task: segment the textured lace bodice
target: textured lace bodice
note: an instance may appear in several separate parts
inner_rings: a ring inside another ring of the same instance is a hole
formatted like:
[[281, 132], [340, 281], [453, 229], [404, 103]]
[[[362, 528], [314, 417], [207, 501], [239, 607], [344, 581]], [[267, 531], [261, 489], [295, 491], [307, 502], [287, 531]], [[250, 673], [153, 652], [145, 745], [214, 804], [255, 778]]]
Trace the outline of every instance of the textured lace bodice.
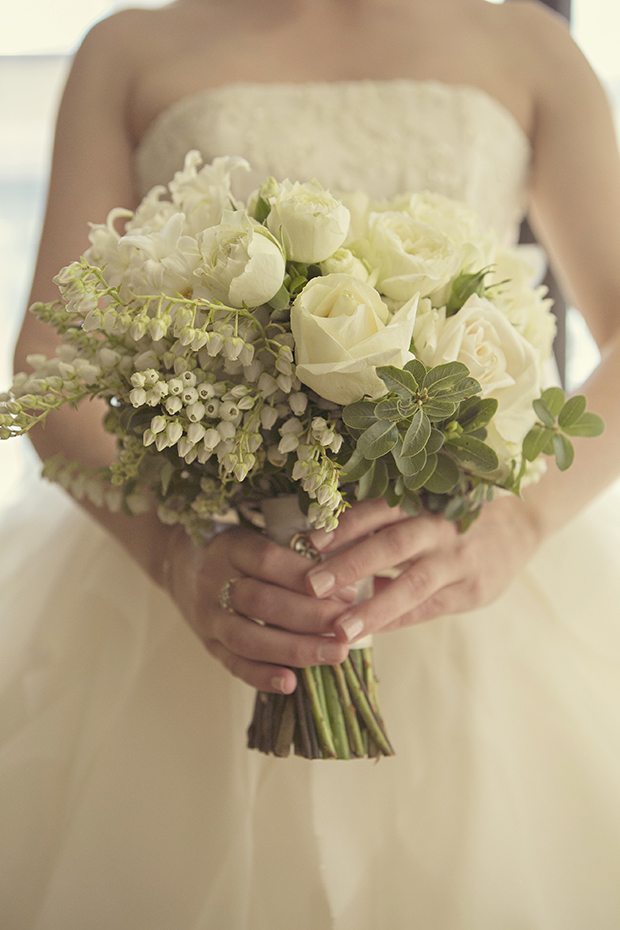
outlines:
[[405, 79], [396, 80], [269, 84], [237, 83], [209, 89], [181, 100], [156, 117], [137, 150], [136, 167], [141, 195], [157, 183], [166, 183], [181, 166], [187, 150], [199, 149], [207, 162], [219, 155], [243, 155], [252, 165], [252, 173], [238, 177], [237, 195], [244, 198], [271, 174], [278, 179], [309, 180], [316, 177], [325, 187], [339, 191], [365, 190], [372, 198], [389, 198], [408, 190], [428, 189], [468, 202], [504, 240], [513, 239], [523, 212], [531, 145], [513, 116], [495, 99], [475, 87]]

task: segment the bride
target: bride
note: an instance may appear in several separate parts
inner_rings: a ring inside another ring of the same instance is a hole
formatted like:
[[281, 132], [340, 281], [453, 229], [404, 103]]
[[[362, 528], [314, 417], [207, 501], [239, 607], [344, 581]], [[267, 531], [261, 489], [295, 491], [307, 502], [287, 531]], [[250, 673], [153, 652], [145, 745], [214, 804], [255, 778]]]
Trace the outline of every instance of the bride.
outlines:
[[[227, 528], [201, 549], [151, 514], [134, 517], [57, 502], [14, 528], [0, 589], [4, 657], [0, 719], [0, 913], [7, 928], [133, 930], [230, 928], [494, 930], [511, 926], [536, 930], [615, 930], [620, 923], [619, 630], [612, 494], [596, 499], [620, 475], [620, 346], [620, 170], [613, 127], [603, 91], [561, 23], [532, 2], [495, 5], [482, 0], [180, 0], [163, 9], [120, 12], [94, 27], [77, 53], [59, 114], [48, 205], [31, 300], [55, 300], [54, 274], [86, 249], [88, 222], [102, 222], [114, 206], [134, 207], [152, 185], [168, 181], [188, 150], [246, 156], [255, 169], [240, 197], [270, 173], [384, 197], [423, 187], [465, 200], [508, 242], [525, 208], [602, 349], [603, 360], [585, 388], [590, 406], [607, 420], [605, 436], [578, 446], [575, 466], [565, 475], [553, 469], [523, 497], [497, 499], [465, 535], [438, 515], [413, 518], [376, 500], [353, 506], [334, 533], [313, 532], [312, 543], [328, 557], [317, 568], [244, 527]], [[398, 755], [378, 766], [267, 759], [243, 748], [254, 688], [290, 694], [297, 683], [291, 667], [341, 662], [357, 636], [399, 630], [375, 639], [384, 711]], [[90, 465], [107, 464], [113, 453], [98, 403], [56, 413], [32, 438], [42, 459], [58, 453]], [[28, 314], [16, 350], [19, 371], [33, 352], [53, 353], [54, 335]], [[353, 582], [398, 565], [401, 571], [361, 606], [348, 607]], [[221, 606], [221, 592], [232, 579], [230, 611]]]

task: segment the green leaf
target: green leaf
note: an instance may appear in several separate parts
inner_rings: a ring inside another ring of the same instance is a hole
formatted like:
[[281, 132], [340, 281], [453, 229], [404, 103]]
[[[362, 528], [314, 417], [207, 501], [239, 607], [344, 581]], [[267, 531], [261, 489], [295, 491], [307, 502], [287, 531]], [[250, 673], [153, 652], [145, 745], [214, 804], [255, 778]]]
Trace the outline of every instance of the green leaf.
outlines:
[[160, 475], [162, 493], [165, 497], [167, 495], [170, 483], [175, 471], [175, 466], [171, 462], [167, 462], [163, 467], [161, 471], [161, 477]]
[[353, 429], [364, 430], [377, 421], [377, 417], [375, 413], [376, 404], [373, 402], [361, 400], [345, 406], [343, 410], [343, 419], [346, 425]]
[[425, 450], [428, 455], [438, 452], [444, 444], [444, 433], [441, 431], [432, 427], [429, 439], [426, 445]]
[[464, 519], [469, 514], [469, 506], [467, 502], [463, 497], [457, 496], [449, 501], [444, 511], [444, 517], [451, 521], [456, 521]]
[[375, 409], [376, 416], [382, 419], [397, 421], [403, 419], [403, 416], [400, 405], [398, 400], [394, 398], [389, 398], [378, 403]]
[[396, 393], [405, 398], [408, 398], [417, 393], [419, 389], [418, 382], [412, 373], [405, 369], [399, 369], [393, 366], [381, 366], [376, 368], [376, 373], [384, 382], [389, 391]]
[[129, 432], [137, 410], [133, 407], [128, 405], [124, 407], [119, 416], [119, 423], [121, 428], [125, 433]]
[[419, 515], [423, 508], [420, 498], [415, 492], [410, 491], [406, 491], [400, 505], [404, 512], [409, 516], [414, 517]]
[[282, 285], [275, 295], [271, 299], [267, 304], [275, 311], [281, 311], [287, 309], [290, 303], [290, 295], [285, 285]]
[[543, 425], [551, 428], [555, 428], [555, 418], [549, 410], [545, 402], [541, 398], [533, 401], [533, 407], [539, 419]]
[[441, 400], [433, 398], [424, 403], [423, 408], [426, 416], [435, 421], [439, 421], [451, 418], [456, 412], [457, 408], [457, 404], [447, 400], [441, 399]]
[[384, 496], [389, 506], [392, 507], [399, 506], [403, 500], [404, 494], [402, 490], [398, 492], [394, 484], [389, 483]]
[[528, 461], [533, 461], [545, 450], [545, 446], [550, 438], [552, 439], [553, 437], [546, 428], [536, 424], [528, 433], [525, 438], [523, 444], [523, 454]]
[[455, 384], [471, 375], [466, 365], [455, 361], [436, 366], [426, 373], [423, 386], [429, 393], [434, 395], [443, 391], [449, 391]]
[[560, 433], [556, 433], [553, 440], [555, 452], [556, 461], [558, 468], [562, 471], [566, 470], [572, 465], [574, 458], [574, 449], [573, 445], [569, 439]]
[[373, 463], [373, 467], [366, 472], [359, 481], [357, 496], [359, 500], [370, 499], [378, 499], [384, 496], [388, 486], [388, 471], [386, 465], [382, 460], [378, 459]]
[[418, 385], [422, 385], [427, 373], [427, 367], [418, 359], [413, 359], [406, 363], [403, 370], [409, 372], [413, 377]]
[[[481, 386], [477, 380], [471, 377], [467, 377], [457, 382], [450, 390], [445, 392], [451, 400], [458, 402], [466, 400], [481, 392]], [[431, 393], [435, 397], [435, 393], [433, 390]], [[443, 397], [443, 391], [439, 396]]]
[[558, 421], [559, 425], [563, 430], [576, 424], [582, 417], [586, 409], [587, 401], [584, 395], [576, 395], [568, 400], [564, 405], [558, 416]]
[[495, 470], [499, 464], [498, 457], [492, 448], [480, 440], [469, 435], [464, 434], [446, 442], [446, 446], [450, 449], [459, 462], [476, 471], [485, 473]]
[[424, 449], [416, 455], [405, 457], [399, 454], [396, 448], [391, 451], [395, 462], [400, 472], [404, 476], [409, 476], [416, 475], [425, 466], [427, 458], [427, 451]]
[[447, 494], [451, 492], [458, 483], [460, 476], [460, 469], [453, 459], [443, 453], [439, 453], [437, 457], [437, 465], [430, 478], [425, 482], [424, 487], [431, 492], [439, 494]]
[[341, 482], [345, 483], [358, 481], [371, 467], [372, 462], [365, 459], [356, 448], [344, 466], [340, 473], [340, 478]]
[[357, 444], [357, 448], [361, 455], [368, 459], [375, 460], [388, 453], [392, 450], [398, 441], [399, 437], [398, 430], [394, 424], [387, 420], [378, 420], [363, 433], [359, 438]]
[[475, 294], [483, 296], [485, 292], [484, 278], [490, 273], [491, 268], [484, 268], [476, 272], [462, 272], [454, 279], [446, 308], [446, 315], [450, 316], [457, 312], [466, 302], [471, 296]]
[[258, 197], [255, 204], [254, 213], [254, 217], [259, 223], [263, 223], [269, 214], [271, 209], [270, 205], [263, 197], [259, 196]]
[[401, 455], [407, 457], [416, 455], [424, 449], [430, 437], [431, 431], [431, 425], [427, 415], [423, 410], [418, 409], [414, 415], [411, 423], [404, 438]]
[[498, 406], [498, 401], [494, 398], [483, 398], [473, 397], [461, 403], [458, 414], [457, 420], [464, 432], [473, 432], [487, 425], [496, 413]]
[[554, 418], [557, 418], [564, 405], [566, 398], [564, 391], [558, 387], [550, 387], [543, 392], [541, 398], [549, 411]]
[[431, 477], [436, 469], [438, 457], [437, 455], [429, 455], [423, 468], [415, 475], [403, 478], [406, 489], [413, 491], [424, 487]]
[[570, 436], [577, 437], [595, 437], [600, 435], [604, 432], [605, 426], [603, 419], [595, 413], [585, 412], [575, 424], [569, 427], [564, 427], [564, 432]]

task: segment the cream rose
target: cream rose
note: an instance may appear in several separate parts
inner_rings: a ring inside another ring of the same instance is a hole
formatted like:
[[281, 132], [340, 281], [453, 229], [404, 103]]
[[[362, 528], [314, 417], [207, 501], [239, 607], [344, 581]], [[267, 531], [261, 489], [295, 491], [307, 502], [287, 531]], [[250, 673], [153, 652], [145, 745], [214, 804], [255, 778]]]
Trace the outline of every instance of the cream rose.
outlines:
[[448, 285], [460, 269], [460, 256], [455, 246], [446, 235], [405, 212], [386, 211], [370, 214], [368, 235], [354, 244], [351, 248], [373, 269], [377, 269], [377, 289], [388, 297], [401, 302], [407, 301], [417, 294], [423, 297], [431, 296], [435, 304], [442, 302]]
[[[531, 403], [540, 396], [541, 384], [538, 354], [530, 344], [489, 300], [473, 295], [454, 316], [442, 320], [443, 314], [435, 314], [436, 334], [430, 334], [433, 317], [427, 316], [424, 338], [416, 342], [416, 350], [419, 358], [429, 367], [452, 361], [459, 361], [467, 365], [473, 377], [481, 384], [483, 397], [495, 397], [499, 404], [493, 423], [503, 442], [520, 444], [537, 418]], [[503, 449], [495, 449], [501, 456]]]
[[220, 225], [207, 229], [199, 240], [203, 261], [195, 273], [202, 285], [210, 296], [238, 309], [244, 306], [254, 308], [270, 300], [281, 287], [285, 272], [285, 264], [281, 247], [269, 231], [241, 211], [225, 211]]
[[291, 327], [295, 341], [296, 375], [304, 383], [325, 399], [344, 405], [368, 396], [375, 399], [387, 392], [384, 383], [376, 374], [376, 367], [390, 364], [401, 367], [414, 356], [409, 351], [417, 304], [417, 297], [410, 301], [392, 317], [376, 290], [367, 284], [348, 274], [332, 274], [310, 280], [291, 308]]
[[556, 333], [556, 320], [551, 310], [552, 300], [547, 297], [547, 288], [543, 286], [533, 287], [533, 282], [540, 277], [540, 271], [523, 256], [520, 247], [512, 250], [499, 249], [493, 273], [488, 282], [495, 287], [493, 294], [493, 302], [506, 316], [512, 324], [539, 352], [544, 361], [551, 357], [553, 341]]
[[290, 260], [307, 263], [314, 263], [324, 261], [343, 245], [348, 233], [350, 222], [350, 211], [338, 200], [331, 195], [316, 181], [303, 184], [286, 180], [280, 184], [272, 182], [260, 191], [271, 207], [266, 222], [269, 229], [282, 243]]

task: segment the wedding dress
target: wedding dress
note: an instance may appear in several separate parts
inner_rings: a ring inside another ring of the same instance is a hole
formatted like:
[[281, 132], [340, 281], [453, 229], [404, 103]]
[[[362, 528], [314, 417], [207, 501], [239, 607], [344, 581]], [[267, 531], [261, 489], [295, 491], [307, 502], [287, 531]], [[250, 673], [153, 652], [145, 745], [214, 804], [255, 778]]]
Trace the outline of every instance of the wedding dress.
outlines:
[[[501, 930], [618, 930], [620, 923], [620, 520], [613, 490], [549, 542], [499, 601], [486, 609], [375, 637], [382, 708], [397, 755], [378, 764], [269, 759], [244, 747], [254, 693], [213, 661], [163, 593], [156, 589], [115, 543], [56, 488], [41, 486], [30, 502], [5, 517], [0, 555], [0, 925], [5, 930]], [[468, 201], [506, 242], [514, 238], [522, 212], [530, 159], [530, 145], [514, 118], [494, 99], [472, 87], [402, 81], [224, 86], [184, 99], [158, 117], [136, 153], [140, 191], [170, 179], [188, 149], [199, 148], [207, 161], [222, 153], [245, 155], [254, 169], [236, 193], [245, 197], [266, 175], [318, 180], [330, 188], [390, 197], [405, 190], [427, 188]]]

